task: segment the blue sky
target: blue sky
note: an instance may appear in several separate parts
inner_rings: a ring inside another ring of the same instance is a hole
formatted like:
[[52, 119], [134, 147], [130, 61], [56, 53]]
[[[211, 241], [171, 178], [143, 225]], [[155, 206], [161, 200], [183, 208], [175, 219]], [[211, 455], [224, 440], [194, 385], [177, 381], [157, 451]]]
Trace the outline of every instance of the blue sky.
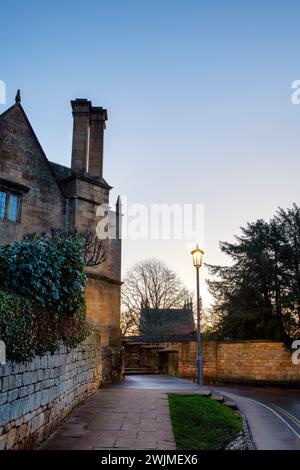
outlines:
[[[4, 0], [1, 5], [0, 41], [1, 46], [0, 79], [7, 83], [7, 105], [12, 104], [17, 87], [21, 88], [23, 105], [49, 159], [66, 165], [70, 164], [72, 123], [69, 101], [77, 97], [85, 97], [109, 109], [109, 121], [105, 139], [104, 177], [113, 185], [112, 200], [119, 194], [128, 195], [128, 202], [151, 203], [203, 203], [205, 207], [205, 240], [201, 240], [209, 263], [224, 263], [228, 261], [219, 251], [218, 240], [230, 240], [247, 221], [271, 217], [278, 206], [286, 207], [299, 200], [300, 107], [291, 103], [291, 82], [300, 78], [299, 52], [300, 48], [299, 22], [300, 4], [295, 1], [238, 1], [152, 0], [70, 1]], [[125, 241], [123, 252], [123, 270], [146, 255], [160, 257], [179, 273], [188, 287], [194, 288], [194, 276], [189, 252], [184, 241]], [[204, 299], [210, 302], [203, 282]], [[0, 113], [6, 106], [0, 105]]]

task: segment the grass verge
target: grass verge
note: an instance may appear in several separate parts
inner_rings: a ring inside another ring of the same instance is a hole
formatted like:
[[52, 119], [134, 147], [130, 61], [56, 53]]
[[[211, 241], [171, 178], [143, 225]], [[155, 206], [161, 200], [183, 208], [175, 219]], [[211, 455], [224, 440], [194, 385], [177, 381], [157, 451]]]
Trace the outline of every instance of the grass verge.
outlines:
[[240, 414], [224, 405], [209, 398], [196, 394], [181, 395], [177, 394], [168, 394], [171, 420], [177, 449], [190, 450], [214, 450], [221, 449], [238, 435], [242, 430], [242, 420]]

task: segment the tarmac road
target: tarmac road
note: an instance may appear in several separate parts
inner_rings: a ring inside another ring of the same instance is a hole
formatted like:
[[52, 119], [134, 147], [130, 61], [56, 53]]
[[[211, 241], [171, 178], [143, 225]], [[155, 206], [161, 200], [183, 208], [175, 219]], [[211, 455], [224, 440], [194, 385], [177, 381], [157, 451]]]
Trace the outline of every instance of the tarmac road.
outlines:
[[[256, 444], [258, 449], [300, 449], [300, 390], [294, 390], [277, 388], [229, 385], [224, 385], [212, 388], [229, 396], [236, 401], [241, 409], [247, 417]], [[269, 427], [270, 431], [266, 432]]]

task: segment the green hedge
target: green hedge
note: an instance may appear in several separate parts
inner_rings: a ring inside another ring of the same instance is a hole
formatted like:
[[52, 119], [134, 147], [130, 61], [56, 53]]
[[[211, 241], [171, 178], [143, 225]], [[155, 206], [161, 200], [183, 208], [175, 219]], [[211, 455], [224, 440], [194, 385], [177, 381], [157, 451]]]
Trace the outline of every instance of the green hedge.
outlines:
[[81, 240], [79, 238], [63, 239], [53, 237], [51, 238], [40, 238], [27, 242], [19, 242], [9, 245], [0, 247], [0, 339], [5, 340], [8, 359], [19, 361], [27, 361], [37, 354], [41, 355], [47, 351], [54, 352], [60, 341], [70, 347], [74, 347], [88, 335], [88, 328], [85, 318], [85, 302], [84, 291], [86, 284]]

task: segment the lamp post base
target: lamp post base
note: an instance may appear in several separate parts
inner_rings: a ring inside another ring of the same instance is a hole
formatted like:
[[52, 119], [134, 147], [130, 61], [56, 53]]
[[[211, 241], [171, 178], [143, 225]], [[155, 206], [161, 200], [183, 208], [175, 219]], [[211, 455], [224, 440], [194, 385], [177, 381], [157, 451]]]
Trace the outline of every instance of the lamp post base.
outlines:
[[202, 362], [200, 358], [198, 356], [197, 361], [197, 382], [199, 386], [201, 386], [203, 385], [202, 368]]

